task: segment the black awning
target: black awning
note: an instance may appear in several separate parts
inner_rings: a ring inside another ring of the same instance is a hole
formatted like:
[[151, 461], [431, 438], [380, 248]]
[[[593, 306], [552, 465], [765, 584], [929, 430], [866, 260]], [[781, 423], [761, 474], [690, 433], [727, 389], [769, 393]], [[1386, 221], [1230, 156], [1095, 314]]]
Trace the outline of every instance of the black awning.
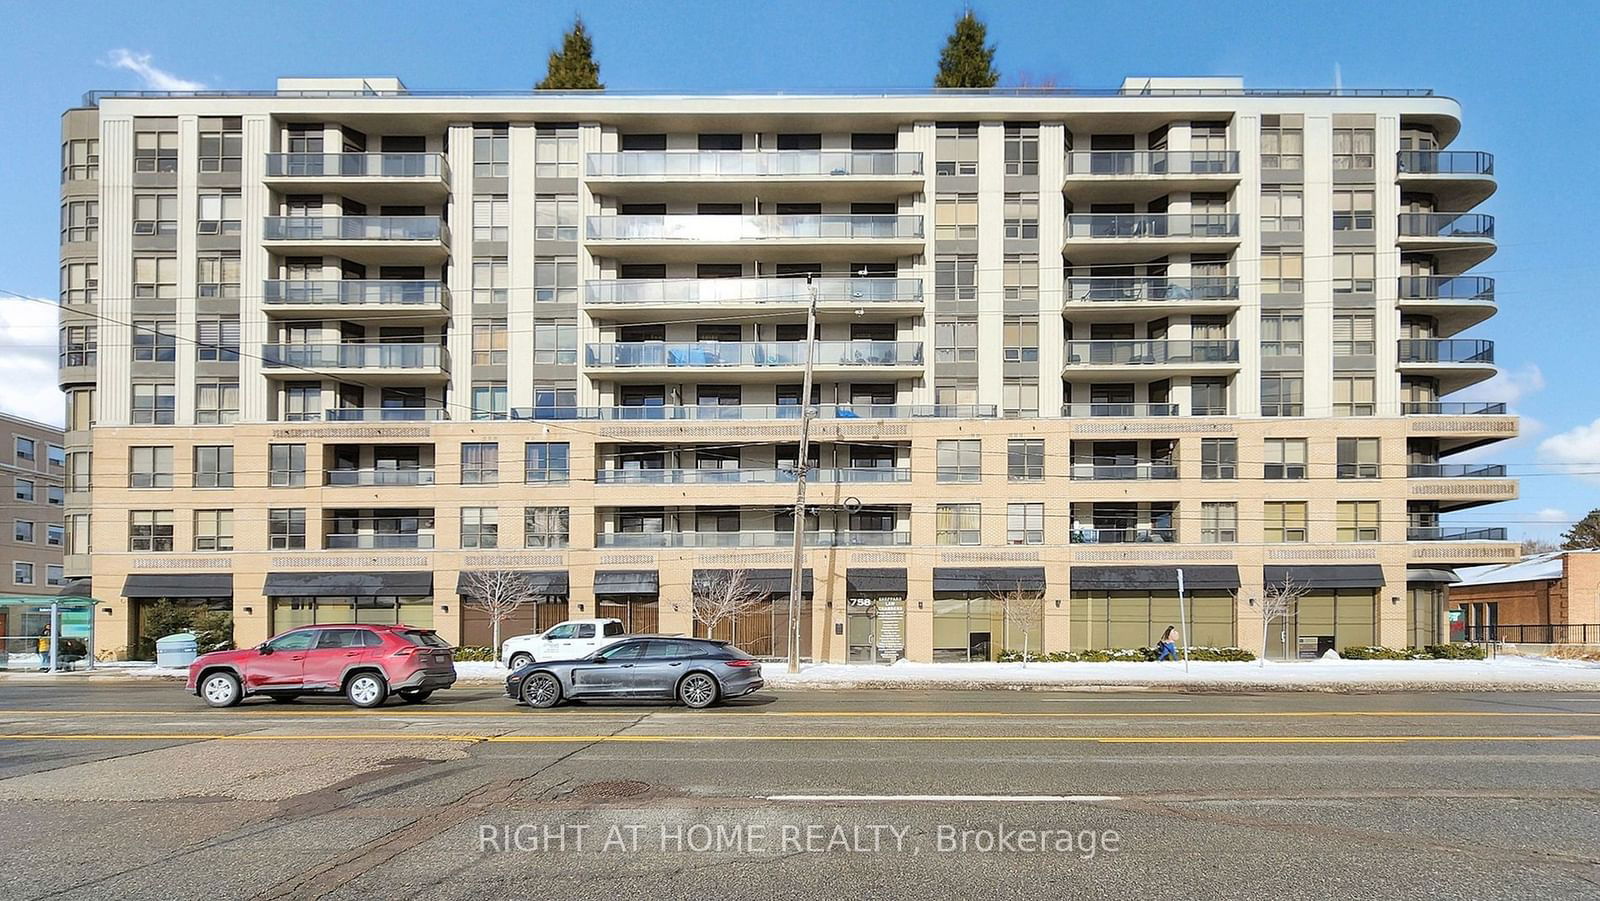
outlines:
[[1407, 583], [1434, 583], [1453, 584], [1461, 581], [1461, 577], [1452, 571], [1446, 569], [1426, 568], [1407, 569], [1406, 578]]
[[1312, 589], [1375, 588], [1384, 586], [1385, 582], [1381, 565], [1375, 564], [1353, 565], [1298, 565], [1290, 566], [1270, 565], [1264, 566], [1264, 584], [1269, 585], [1280, 584], [1287, 578], [1297, 585]]
[[[1071, 568], [1070, 582], [1073, 590], [1177, 590], [1179, 567], [1157, 566], [1075, 566]], [[1237, 566], [1225, 565], [1182, 566], [1185, 590], [1232, 590], [1241, 587]]]
[[432, 571], [349, 572], [276, 572], [268, 574], [263, 592], [267, 597], [288, 596], [421, 596], [433, 594]]
[[56, 596], [61, 598], [76, 597], [92, 597], [92, 581], [86, 577], [65, 582], [60, 588]]
[[[532, 592], [539, 595], [567, 595], [569, 591], [568, 573], [564, 570], [514, 570], [514, 572], [526, 579]], [[456, 587], [457, 594], [465, 596], [472, 594], [469, 582], [470, 571], [461, 571], [458, 576]]]
[[936, 567], [933, 572], [933, 590], [953, 592], [967, 591], [1000, 592], [1021, 590], [1026, 591], [1045, 591], [1045, 571], [1043, 567]]
[[846, 574], [848, 592], [854, 593], [880, 593], [897, 592], [904, 594], [908, 589], [907, 571], [903, 568], [848, 568]]
[[[770, 594], [787, 596], [792, 588], [792, 569], [747, 569], [743, 571], [747, 581], [757, 588]], [[697, 587], [705, 580], [732, 572], [725, 569], [696, 569], [693, 574], [693, 582]], [[811, 569], [806, 568], [802, 570], [802, 594], [809, 594], [813, 593], [813, 578]]]
[[233, 578], [231, 573], [161, 573], [157, 574], [131, 574], [126, 577], [121, 594], [127, 598], [216, 598], [231, 597], [233, 593]]
[[594, 578], [594, 592], [595, 596], [646, 594], [656, 594], [659, 590], [658, 572], [652, 570], [644, 571], [622, 570], [596, 570]]

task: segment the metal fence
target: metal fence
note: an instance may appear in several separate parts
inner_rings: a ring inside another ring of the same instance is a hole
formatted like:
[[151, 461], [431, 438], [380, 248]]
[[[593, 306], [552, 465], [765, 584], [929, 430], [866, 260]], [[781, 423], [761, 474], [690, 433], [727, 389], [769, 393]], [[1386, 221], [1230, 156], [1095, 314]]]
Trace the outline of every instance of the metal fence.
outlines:
[[1490, 642], [1542, 644], [1600, 644], [1600, 624], [1476, 624], [1463, 627], [1462, 640], [1470, 642]]

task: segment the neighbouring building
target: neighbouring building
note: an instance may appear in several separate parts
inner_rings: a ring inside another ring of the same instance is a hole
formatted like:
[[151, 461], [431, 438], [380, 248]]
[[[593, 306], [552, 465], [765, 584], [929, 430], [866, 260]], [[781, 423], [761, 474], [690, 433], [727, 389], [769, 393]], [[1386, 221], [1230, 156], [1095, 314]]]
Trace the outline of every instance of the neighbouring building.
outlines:
[[[466, 602], [467, 571], [525, 570], [540, 596], [506, 627], [510, 635], [571, 616], [620, 616], [632, 631], [690, 632], [696, 574], [742, 569], [780, 601], [723, 631], [755, 654], [786, 654], [790, 547], [796, 527], [806, 542], [802, 655], [823, 661], [968, 660], [1023, 646], [1050, 649], [1147, 645], [1178, 617], [1177, 570], [1183, 568], [1192, 642], [1255, 646], [1261, 588], [1288, 575], [1312, 590], [1271, 652], [1312, 653], [1329, 646], [1430, 643], [1441, 635], [1451, 566], [1516, 559], [1503, 530], [1451, 526], [1448, 513], [1516, 497], [1502, 466], [1450, 462], [1457, 452], [1518, 434], [1505, 405], [1452, 399], [1495, 373], [1492, 342], [1469, 333], [1496, 311], [1494, 280], [1471, 272], [1495, 251], [1494, 218], [1474, 210], [1496, 190], [1490, 154], [1454, 149], [1460, 105], [1428, 90], [1256, 91], [1231, 78], [1133, 78], [1116, 90], [686, 96], [589, 93], [416, 93], [390, 78], [281, 79], [273, 92], [95, 93], [62, 119], [61, 385], [67, 393], [68, 577], [92, 577], [102, 646], [136, 647], [143, 608], [162, 597], [231, 609], [241, 644], [308, 622], [411, 621], [464, 644], [487, 644], [490, 624]], [[810, 484], [804, 523], [794, 522], [795, 473], [803, 464]], [[815, 411], [806, 460], [797, 460], [801, 408]], [[816, 381], [802, 397], [808, 353]]]
[[1518, 643], [1565, 643], [1600, 644], [1600, 550], [1571, 550], [1535, 554], [1510, 563], [1459, 568], [1459, 581], [1449, 587], [1450, 624], [1454, 637], [1475, 640], [1500, 640]]
[[65, 503], [65, 456], [62, 429], [0, 412], [0, 480], [5, 514], [0, 533], [0, 565], [4, 565], [5, 581], [0, 583], [0, 669], [6, 668], [18, 655], [30, 659], [36, 648], [37, 636], [50, 621], [47, 605], [64, 587]]

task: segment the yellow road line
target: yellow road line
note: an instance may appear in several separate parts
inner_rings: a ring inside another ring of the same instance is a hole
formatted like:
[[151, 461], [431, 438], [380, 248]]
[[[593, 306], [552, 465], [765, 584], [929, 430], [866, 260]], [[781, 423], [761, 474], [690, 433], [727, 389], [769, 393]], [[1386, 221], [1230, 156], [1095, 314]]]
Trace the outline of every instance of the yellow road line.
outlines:
[[0, 741], [249, 741], [402, 742], [428, 741], [502, 743], [693, 743], [716, 742], [939, 742], [962, 743], [989, 742], [1149, 744], [1311, 744], [1338, 743], [1481, 742], [1600, 742], [1600, 735], [1384, 735], [1362, 736], [1050, 736], [846, 735], [560, 735], [505, 735], [401, 732], [364, 734], [279, 734], [257, 733], [225, 734], [189, 733], [44, 733], [0, 734]]
[[603, 718], [634, 717], [645, 714], [655, 717], [857, 718], [944, 719], [1155, 719], [1372, 718], [1530, 718], [1600, 717], [1600, 712], [1452, 711], [1265, 711], [1240, 712], [1167, 710], [1158, 712], [978, 711], [795, 711], [723, 710], [685, 711], [639, 707], [610, 710], [532, 711], [520, 708], [479, 712], [414, 708], [397, 708], [389, 710], [259, 708], [213, 713], [208, 708], [197, 707], [191, 710], [25, 710], [0, 708], [0, 720], [19, 715], [71, 718], [77, 716], [116, 717], [180, 717], [198, 715], [239, 718], [289, 719], [300, 718], [373, 718], [396, 717], [419, 720], [454, 717], [467, 718]]

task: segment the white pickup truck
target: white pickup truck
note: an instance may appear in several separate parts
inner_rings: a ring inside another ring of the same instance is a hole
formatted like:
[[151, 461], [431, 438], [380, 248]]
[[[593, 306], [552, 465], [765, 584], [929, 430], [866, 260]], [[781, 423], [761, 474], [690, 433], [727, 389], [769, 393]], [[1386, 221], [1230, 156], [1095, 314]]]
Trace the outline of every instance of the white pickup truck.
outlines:
[[623, 624], [619, 619], [575, 619], [563, 621], [541, 633], [513, 637], [502, 641], [501, 660], [512, 671], [530, 663], [581, 658], [625, 636]]

